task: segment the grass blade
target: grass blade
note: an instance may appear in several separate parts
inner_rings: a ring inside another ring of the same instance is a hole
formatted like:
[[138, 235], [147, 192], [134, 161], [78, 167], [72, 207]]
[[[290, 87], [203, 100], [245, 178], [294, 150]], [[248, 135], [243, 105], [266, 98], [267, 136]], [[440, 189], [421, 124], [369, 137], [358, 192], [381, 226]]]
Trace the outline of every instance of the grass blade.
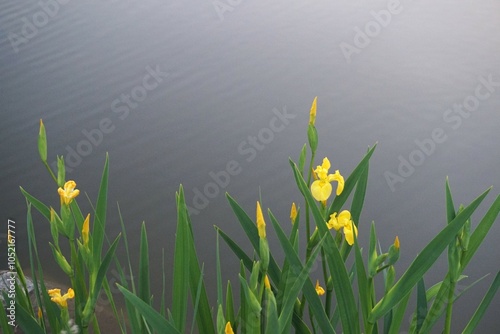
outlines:
[[93, 262], [95, 266], [98, 266], [101, 261], [101, 257], [102, 249], [105, 237], [105, 228], [107, 205], [108, 184], [109, 168], [109, 163], [108, 154], [106, 154], [106, 157], [98, 195], [94, 217], [94, 221], [92, 233], [93, 239], [93, 244], [92, 242], [94, 260]]
[[377, 145], [376, 143], [367, 153], [345, 181], [344, 189], [340, 195], [335, 197], [328, 211], [328, 216], [335, 212], [338, 212], [345, 203], [355, 186], [367, 167], [370, 159]]
[[31, 195], [21, 187], [20, 188], [20, 189], [22, 193], [26, 198], [28, 202], [32, 205], [50, 222], [50, 210], [47, 206]]
[[485, 313], [493, 298], [500, 286], [500, 270], [496, 276], [494, 280], [480, 304], [467, 325], [463, 331], [463, 334], [473, 333], [477, 325]]
[[151, 326], [155, 331], [159, 333], [174, 334], [178, 334], [182, 332], [180, 332], [154, 309], [154, 308], [143, 301], [138, 297], [128, 290], [121, 285], [117, 284], [118, 289], [120, 290], [126, 299], [132, 304]]
[[[199, 296], [199, 304], [198, 311], [195, 316], [198, 328], [203, 330], [204, 333], [209, 334], [215, 333], [214, 323], [212, 318], [211, 309], [208, 299], [206, 288], [203, 279], [203, 273], [200, 267], [196, 251], [194, 237], [192, 229], [192, 225], [185, 201], [184, 193], [182, 190], [182, 196], [179, 195], [178, 199], [179, 203], [179, 207], [183, 208], [185, 218], [187, 223], [189, 243], [188, 242], [189, 252], [189, 284], [192, 296]], [[196, 302], [194, 297], [192, 299], [194, 304]], [[202, 286], [199, 288], [199, 283]]]
[[418, 281], [417, 286], [417, 298], [416, 321], [416, 329], [418, 333], [427, 315], [427, 302], [425, 285], [423, 277]]
[[500, 194], [495, 200], [487, 212], [470, 237], [468, 249], [461, 262], [462, 271], [466, 267], [485, 238], [496, 219], [500, 211]]
[[189, 263], [190, 253], [189, 255], [190, 246], [189, 229], [187, 220], [185, 206], [181, 205], [181, 198], [184, 198], [183, 189], [181, 186], [177, 195], [177, 225], [175, 243], [173, 277], [173, 289], [172, 310], [172, 314], [175, 325], [178, 330], [183, 333], [185, 332], [185, 328], [187, 315], [187, 308], [189, 285]]
[[149, 263], [149, 255], [147, 234], [145, 224], [143, 221], [141, 228], [140, 244], [139, 263], [139, 274], [138, 291], [138, 295], [145, 303], [150, 303], [151, 294], [150, 289]]
[[372, 310], [370, 317], [370, 322], [374, 322], [385, 314], [393, 307], [411, 290], [424, 274], [435, 262], [440, 255], [446, 248], [482, 201], [490, 189], [488, 189], [476, 199], [460, 213], [425, 247], [415, 259], [410, 266], [402, 276], [379, 302], [375, 306]]

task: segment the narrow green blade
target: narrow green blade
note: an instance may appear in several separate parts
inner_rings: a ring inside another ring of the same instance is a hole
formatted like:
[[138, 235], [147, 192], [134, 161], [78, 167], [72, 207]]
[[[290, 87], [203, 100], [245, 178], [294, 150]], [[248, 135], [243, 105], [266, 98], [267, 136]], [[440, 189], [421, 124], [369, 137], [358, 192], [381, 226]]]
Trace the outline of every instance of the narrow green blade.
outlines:
[[177, 225], [175, 243], [173, 278], [173, 289], [172, 310], [172, 314], [176, 328], [184, 334], [187, 315], [187, 308], [189, 285], [189, 260], [190, 256], [189, 252], [190, 248], [190, 240], [189, 235], [190, 233], [187, 220], [185, 206], [180, 203], [182, 198], [184, 198], [183, 189], [181, 185], [177, 198]]
[[369, 321], [373, 322], [381, 317], [391, 309], [408, 293], [435, 262], [441, 254], [455, 237], [458, 232], [476, 209], [490, 190], [490, 188], [476, 199], [460, 213], [422, 250], [402, 276], [379, 302], [375, 306], [372, 310]]
[[474, 333], [475, 328], [481, 319], [484, 315], [493, 298], [498, 290], [500, 286], [500, 270], [496, 276], [494, 280], [480, 304], [462, 333], [465, 334]]
[[117, 285], [118, 289], [121, 291], [124, 296], [142, 315], [151, 326], [157, 333], [175, 334], [182, 333], [179, 331], [163, 317], [151, 306], [147, 304], [138, 297], [125, 288], [118, 284]]
[[150, 303], [151, 294], [150, 289], [150, 284], [149, 261], [149, 251], [147, 235], [145, 223], [143, 222], [141, 226], [140, 246], [139, 261], [139, 276], [138, 291], [138, 295], [145, 303]]

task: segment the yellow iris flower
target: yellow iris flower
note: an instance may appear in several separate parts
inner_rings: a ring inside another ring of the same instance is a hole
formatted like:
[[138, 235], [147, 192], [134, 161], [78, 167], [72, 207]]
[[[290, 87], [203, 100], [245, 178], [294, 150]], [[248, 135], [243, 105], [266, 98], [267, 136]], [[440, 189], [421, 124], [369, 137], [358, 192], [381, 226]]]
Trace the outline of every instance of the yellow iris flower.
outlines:
[[74, 290], [71, 288], [69, 288], [67, 293], [63, 295], [61, 295], [61, 290], [59, 289], [54, 289], [48, 290], [48, 293], [51, 298], [51, 300], [60, 306], [64, 308], [67, 308], [67, 300], [70, 299], [74, 298]]
[[325, 294], [325, 290], [319, 285], [319, 280], [317, 280], [316, 284], [315, 289], [318, 295], [320, 296]]
[[330, 196], [332, 192], [332, 187], [330, 183], [336, 180], [338, 183], [336, 191], [336, 195], [340, 195], [342, 193], [344, 186], [344, 178], [337, 169], [334, 174], [328, 174], [328, 171], [331, 165], [327, 157], [324, 157], [322, 165], [318, 166], [314, 171], [316, 179], [311, 186], [311, 192], [314, 198], [318, 201], [326, 201]]
[[79, 190], [75, 189], [76, 185], [76, 183], [72, 180], [68, 181], [64, 184], [64, 189], [60, 187], [58, 188], [58, 192], [61, 198], [61, 202], [67, 205], [69, 205], [75, 197], [76, 198], [79, 194]]
[[352, 246], [354, 243], [354, 233], [357, 237], [358, 231], [356, 226], [352, 221], [350, 212], [347, 210], [343, 210], [340, 214], [334, 213], [330, 215], [330, 219], [327, 223], [328, 229], [334, 229], [338, 232], [342, 227], [347, 243]]

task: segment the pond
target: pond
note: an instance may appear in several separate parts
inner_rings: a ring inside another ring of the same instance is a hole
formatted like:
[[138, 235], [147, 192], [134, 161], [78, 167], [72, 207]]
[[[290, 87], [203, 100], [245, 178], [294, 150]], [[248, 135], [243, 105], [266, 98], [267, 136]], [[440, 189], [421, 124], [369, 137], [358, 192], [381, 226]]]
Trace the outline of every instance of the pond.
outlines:
[[[345, 175], [349, 175], [369, 147], [379, 142], [371, 162], [366, 202], [359, 224], [359, 240], [367, 245], [370, 222], [375, 221], [383, 249], [399, 236], [402, 253], [396, 271], [400, 276], [414, 257], [446, 223], [444, 184], [448, 175], [456, 203], [467, 204], [491, 185], [494, 189], [480, 208], [473, 226], [493, 201], [500, 188], [499, 168], [500, 118], [500, 4], [493, 0], [480, 2], [426, 1], [277, 1], [209, 0], [189, 2], [145, 0], [140, 2], [115, 0], [86, 3], [64, 0], [0, 3], [1, 62], [0, 100], [2, 107], [0, 168], [2, 172], [1, 214], [17, 222], [17, 253], [26, 264], [28, 256], [25, 234], [26, 207], [19, 185], [45, 202], [58, 203], [56, 188], [38, 158], [36, 140], [41, 117], [48, 132], [50, 161], [65, 155], [68, 179], [75, 179], [79, 189], [95, 201], [106, 152], [110, 155], [110, 178], [108, 230], [111, 237], [119, 233], [118, 202], [133, 250], [137, 249], [140, 226], [145, 220], [150, 240], [153, 283], [160, 292], [162, 247], [165, 251], [166, 268], [171, 268], [176, 219], [175, 193], [182, 182], [192, 217], [197, 246], [209, 286], [215, 282], [215, 224], [243, 245], [251, 249], [224, 196], [227, 191], [253, 216], [258, 197], [281, 220], [287, 223], [291, 202], [301, 202], [287, 158], [297, 159], [305, 141], [311, 101], [318, 95], [317, 127], [320, 140], [316, 164], [325, 156]], [[463, 327], [500, 268], [500, 225], [495, 224], [466, 273], [469, 277], [461, 288], [490, 273], [458, 302], [454, 312], [457, 329]], [[478, 329], [486, 333], [499, 326], [500, 299], [495, 298]], [[224, 244], [224, 279], [236, 280], [239, 261]], [[51, 240], [47, 222], [34, 215], [39, 245]], [[424, 278], [429, 286], [439, 281], [446, 272], [446, 258]], [[91, 208], [83, 195], [78, 202], [90, 212]], [[62, 275], [56, 267], [49, 271], [54, 278]], [[51, 257], [49, 247], [42, 247], [45, 256]], [[2, 232], [2, 248], [7, 234]]]

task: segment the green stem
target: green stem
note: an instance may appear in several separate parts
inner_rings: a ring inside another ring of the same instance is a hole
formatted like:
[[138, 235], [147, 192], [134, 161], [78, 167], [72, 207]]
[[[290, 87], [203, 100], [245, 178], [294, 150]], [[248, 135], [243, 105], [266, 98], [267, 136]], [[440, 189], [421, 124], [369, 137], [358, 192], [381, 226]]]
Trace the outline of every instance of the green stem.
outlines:
[[[310, 231], [310, 223], [309, 206], [307, 202], [306, 203], [306, 229], [306, 240], [309, 240], [311, 234]], [[308, 176], [307, 184], [309, 188], [309, 186], [311, 182], [312, 172], [312, 168], [314, 161], [315, 156], [315, 152], [313, 151], [311, 155], [311, 158], [309, 163], [308, 174], [307, 172]]]
[[451, 281], [448, 293], [448, 297], [445, 322], [445, 327], [443, 333], [446, 334], [450, 334], [451, 332], [451, 325], [452, 311], [455, 287], [457, 282]]
[[326, 297], [325, 312], [328, 318], [330, 318], [331, 309], [332, 303], [332, 298], [333, 298], [332, 294], [333, 290], [328, 288], [328, 283], [325, 283], [326, 293]]
[[48, 161], [43, 161], [43, 163], [51, 176], [56, 183], [57, 185], [57, 178], [51, 169], [47, 162]]
[[[310, 238], [311, 236], [310, 225], [310, 215], [309, 213], [310, 209], [308, 204], [306, 200], [305, 206], [305, 210], [306, 230], [306, 240], [309, 245]], [[312, 168], [315, 156], [315, 152], [313, 150], [309, 164], [308, 173], [307, 172], [308, 177], [307, 184], [309, 188], [309, 186], [311, 182], [312, 172]], [[299, 313], [301, 317], [303, 314], [306, 299], [304, 294], [302, 294], [302, 297], [300, 302], [300, 306]], [[306, 250], [306, 264], [310, 256], [312, 250], [308, 246]]]

